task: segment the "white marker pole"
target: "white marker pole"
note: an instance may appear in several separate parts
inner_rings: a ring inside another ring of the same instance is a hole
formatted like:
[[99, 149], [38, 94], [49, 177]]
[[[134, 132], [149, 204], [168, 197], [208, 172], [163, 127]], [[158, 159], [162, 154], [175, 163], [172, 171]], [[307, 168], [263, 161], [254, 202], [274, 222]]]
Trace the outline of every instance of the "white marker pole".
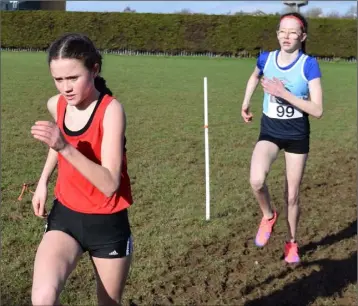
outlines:
[[208, 105], [207, 84], [207, 77], [204, 77], [204, 114], [205, 144], [205, 164], [206, 186], [206, 220], [210, 220], [210, 189], [209, 170], [209, 150], [208, 129]]

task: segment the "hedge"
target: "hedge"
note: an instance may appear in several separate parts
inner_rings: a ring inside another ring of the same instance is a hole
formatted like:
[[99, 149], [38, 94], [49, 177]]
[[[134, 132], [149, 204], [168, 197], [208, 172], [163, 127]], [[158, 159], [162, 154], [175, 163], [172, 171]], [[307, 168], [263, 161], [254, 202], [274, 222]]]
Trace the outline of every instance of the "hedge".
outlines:
[[[190, 53], [208, 53], [237, 56], [243, 54], [250, 56], [255, 56], [262, 50], [270, 50], [278, 47], [275, 33], [278, 22], [278, 16], [257, 16], [241, 15], [236, 16], [224, 15], [203, 15], [121, 13], [66, 12], [62, 11], [9, 11], [1, 13], [1, 48], [29, 48], [45, 50], [54, 39], [65, 32], [81, 32], [89, 36], [100, 50], [128, 50], [144, 52], [163, 52], [171, 54], [178, 54], [184, 51]], [[357, 50], [357, 28], [355, 19], [338, 19], [317, 18], [309, 20], [307, 47], [307, 52], [315, 56], [325, 57], [356, 58]]]

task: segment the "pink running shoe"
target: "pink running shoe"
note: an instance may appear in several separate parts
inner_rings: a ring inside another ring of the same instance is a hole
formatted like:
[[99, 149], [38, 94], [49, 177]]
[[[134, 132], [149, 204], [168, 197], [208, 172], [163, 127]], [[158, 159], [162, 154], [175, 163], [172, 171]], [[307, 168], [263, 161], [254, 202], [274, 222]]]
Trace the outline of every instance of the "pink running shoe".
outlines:
[[285, 246], [284, 255], [285, 258], [284, 258], [287, 263], [299, 263], [300, 261], [300, 259], [298, 253], [298, 247], [297, 243], [291, 242], [286, 242]]
[[260, 247], [265, 246], [268, 241], [272, 232], [275, 222], [276, 224], [277, 217], [277, 213], [275, 210], [273, 213], [274, 215], [272, 219], [268, 220], [263, 217], [260, 223], [260, 224], [255, 240], [255, 244]]

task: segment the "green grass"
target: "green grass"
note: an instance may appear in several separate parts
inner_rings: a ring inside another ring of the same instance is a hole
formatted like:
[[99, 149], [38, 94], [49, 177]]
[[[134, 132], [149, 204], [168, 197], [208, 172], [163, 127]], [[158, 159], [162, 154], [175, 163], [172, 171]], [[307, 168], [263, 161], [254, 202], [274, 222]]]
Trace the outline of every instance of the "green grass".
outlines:
[[[284, 292], [303, 294], [313, 280], [320, 280], [320, 289], [307, 301], [315, 305], [351, 305], [357, 302], [354, 285], [345, 262], [352, 266], [349, 255], [356, 250], [352, 230], [345, 230], [356, 218], [356, 112], [356, 65], [345, 63], [321, 63], [324, 93], [324, 117], [320, 120], [311, 119], [312, 139], [310, 156], [302, 188], [302, 217], [300, 223], [300, 243], [305, 246], [314, 241], [315, 247], [309, 248], [303, 259], [309, 264], [292, 271], [283, 267], [280, 260], [286, 228], [284, 218], [279, 221], [273, 241], [267, 250], [257, 250], [252, 242], [260, 216], [258, 206], [253, 198], [248, 184], [249, 163], [253, 147], [258, 136], [260, 115], [262, 104], [262, 91], [259, 87], [252, 100], [254, 122], [247, 126], [241, 121], [240, 110], [247, 80], [256, 62], [251, 59], [179, 58], [105, 55], [103, 73], [108, 85], [123, 104], [127, 115], [127, 141], [129, 172], [133, 185], [134, 204], [130, 210], [130, 218], [135, 240], [135, 256], [125, 295], [125, 302], [133, 301], [138, 304], [240, 304], [252, 300], [269, 299], [288, 298]], [[46, 108], [46, 100], [57, 92], [49, 74], [44, 53], [15, 53], [3, 52], [1, 59], [2, 154], [1, 208], [2, 231], [2, 277], [1, 300], [4, 305], [29, 305], [34, 255], [44, 229], [44, 221], [36, 218], [31, 211], [31, 194], [27, 193], [22, 201], [17, 201], [23, 182], [35, 182], [41, 173], [48, 149], [30, 136], [30, 127], [37, 120], [50, 118]], [[96, 305], [93, 271], [85, 255], [71, 276], [61, 297], [63, 303], [71, 305]], [[204, 153], [203, 76], [208, 76], [211, 211], [211, 222], [205, 222], [205, 176]], [[282, 211], [283, 162], [282, 154], [274, 165], [268, 181], [275, 205]], [[274, 278], [269, 282], [263, 283], [269, 276]], [[324, 237], [333, 237], [327, 244]], [[340, 273], [331, 272], [336, 266]]]

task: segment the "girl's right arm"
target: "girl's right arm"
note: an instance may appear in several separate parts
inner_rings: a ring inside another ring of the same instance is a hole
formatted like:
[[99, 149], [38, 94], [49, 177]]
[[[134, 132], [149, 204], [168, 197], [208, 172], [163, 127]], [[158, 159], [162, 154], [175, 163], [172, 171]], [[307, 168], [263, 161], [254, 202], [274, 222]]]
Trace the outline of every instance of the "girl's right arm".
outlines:
[[[42, 173], [40, 177], [39, 182], [43, 183], [47, 186], [49, 180], [51, 176], [57, 165], [57, 161], [58, 153], [54, 150], [50, 148]], [[56, 123], [57, 119], [57, 104], [59, 97], [59, 95], [57, 95], [52, 97], [48, 100], [47, 105], [48, 110]]]
[[32, 199], [32, 204], [34, 213], [37, 217], [44, 218], [47, 216], [46, 208], [45, 207], [47, 199], [48, 191], [48, 183], [51, 176], [57, 164], [57, 152], [50, 148], [46, 162]]
[[46, 186], [47, 186], [48, 183], [51, 176], [57, 165], [58, 157], [58, 153], [54, 150], [51, 148], [50, 147], [48, 154], [47, 159], [45, 163], [44, 167], [39, 180], [38, 184], [42, 184]]
[[258, 85], [260, 78], [260, 71], [258, 67], [256, 65], [255, 68], [249, 79], [247, 83], [244, 99], [243, 104], [243, 108], [246, 108], [250, 106], [250, 101], [252, 96]]
[[249, 112], [251, 98], [258, 85], [260, 78], [260, 71], [258, 67], [256, 66], [247, 83], [244, 99], [243, 101], [241, 113], [243, 118], [245, 122], [248, 122], [252, 120], [252, 113]]
[[[33, 209], [36, 216], [43, 218], [47, 215], [45, 207], [46, 202], [47, 198], [47, 189], [49, 180], [51, 176], [57, 165], [58, 157], [58, 153], [54, 150], [50, 148], [44, 167], [39, 180], [34, 194], [32, 200]], [[58, 95], [49, 99], [47, 103], [47, 107], [55, 122], [57, 118], [57, 103], [59, 95]]]

